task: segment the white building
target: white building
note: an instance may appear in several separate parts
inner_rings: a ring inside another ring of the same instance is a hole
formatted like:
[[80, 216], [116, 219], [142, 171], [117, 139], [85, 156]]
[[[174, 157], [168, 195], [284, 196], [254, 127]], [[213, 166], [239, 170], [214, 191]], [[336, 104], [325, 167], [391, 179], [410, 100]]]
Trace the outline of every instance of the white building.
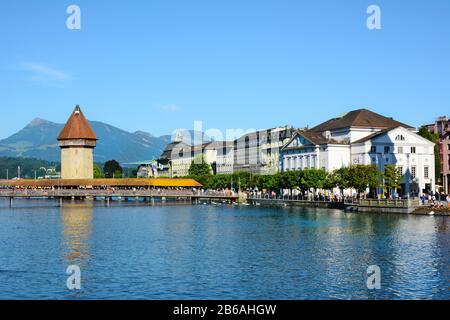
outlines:
[[321, 168], [330, 171], [353, 164], [376, 164], [381, 172], [386, 164], [393, 164], [402, 172], [403, 178], [401, 191], [402, 195], [418, 195], [427, 190], [435, 190], [434, 171], [434, 144], [416, 134], [413, 127], [364, 109], [360, 109], [348, 113], [340, 117], [332, 119], [306, 131], [298, 131], [282, 150], [280, 159], [282, 170], [301, 170], [307, 168]]

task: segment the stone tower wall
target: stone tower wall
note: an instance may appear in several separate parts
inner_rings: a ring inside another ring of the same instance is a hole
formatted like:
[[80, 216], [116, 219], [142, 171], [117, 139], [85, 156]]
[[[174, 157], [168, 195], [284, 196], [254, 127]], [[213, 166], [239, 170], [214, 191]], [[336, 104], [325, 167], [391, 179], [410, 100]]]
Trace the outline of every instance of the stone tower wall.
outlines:
[[93, 148], [81, 147], [70, 147], [66, 148], [61, 148], [61, 179], [93, 179]]

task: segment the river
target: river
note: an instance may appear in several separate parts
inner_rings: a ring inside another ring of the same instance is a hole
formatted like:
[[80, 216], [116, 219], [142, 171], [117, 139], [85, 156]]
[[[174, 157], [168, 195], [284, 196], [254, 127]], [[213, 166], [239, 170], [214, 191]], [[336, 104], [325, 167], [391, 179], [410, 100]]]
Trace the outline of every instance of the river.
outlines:
[[[65, 202], [60, 208], [54, 200], [16, 200], [12, 209], [8, 201], [0, 201], [0, 299], [450, 299], [450, 217], [348, 213], [337, 210], [309, 208], [271, 208], [224, 205], [196, 205], [150, 204], [130, 202], [112, 202], [108, 207], [101, 201]], [[66, 285], [68, 265], [80, 266], [81, 274], [81, 290], [69, 290]], [[367, 268], [372, 265], [379, 266], [381, 273], [381, 288], [373, 291], [367, 288]]]

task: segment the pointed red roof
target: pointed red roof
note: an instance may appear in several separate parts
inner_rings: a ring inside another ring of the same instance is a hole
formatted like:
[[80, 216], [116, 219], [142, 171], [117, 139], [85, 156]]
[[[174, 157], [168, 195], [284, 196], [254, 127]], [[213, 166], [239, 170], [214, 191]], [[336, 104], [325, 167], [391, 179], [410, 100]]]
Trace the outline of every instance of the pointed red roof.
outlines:
[[76, 106], [73, 112], [58, 137], [58, 140], [75, 140], [79, 139], [92, 140], [98, 140], [95, 133], [86, 119], [81, 110], [79, 106]]

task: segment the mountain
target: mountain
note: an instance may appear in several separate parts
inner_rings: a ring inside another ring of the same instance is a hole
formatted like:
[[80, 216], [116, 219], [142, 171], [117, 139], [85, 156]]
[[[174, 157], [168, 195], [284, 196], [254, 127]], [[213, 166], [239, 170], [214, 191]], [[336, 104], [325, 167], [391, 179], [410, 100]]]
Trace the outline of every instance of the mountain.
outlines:
[[[104, 162], [108, 160], [114, 159], [120, 162], [132, 162], [144, 160], [148, 160], [159, 157], [165, 147], [171, 140], [171, 136], [167, 135], [159, 137], [155, 137], [149, 133], [142, 131], [131, 133], [102, 122], [94, 121], [90, 121], [91, 126], [96, 133], [98, 140], [97, 146], [94, 151], [94, 157], [96, 162]], [[9, 137], [0, 141], [0, 156], [33, 158], [51, 161], [60, 161], [60, 151], [57, 142], [57, 137], [64, 125], [48, 121], [40, 118], [37, 118], [32, 121], [23, 129]]]

